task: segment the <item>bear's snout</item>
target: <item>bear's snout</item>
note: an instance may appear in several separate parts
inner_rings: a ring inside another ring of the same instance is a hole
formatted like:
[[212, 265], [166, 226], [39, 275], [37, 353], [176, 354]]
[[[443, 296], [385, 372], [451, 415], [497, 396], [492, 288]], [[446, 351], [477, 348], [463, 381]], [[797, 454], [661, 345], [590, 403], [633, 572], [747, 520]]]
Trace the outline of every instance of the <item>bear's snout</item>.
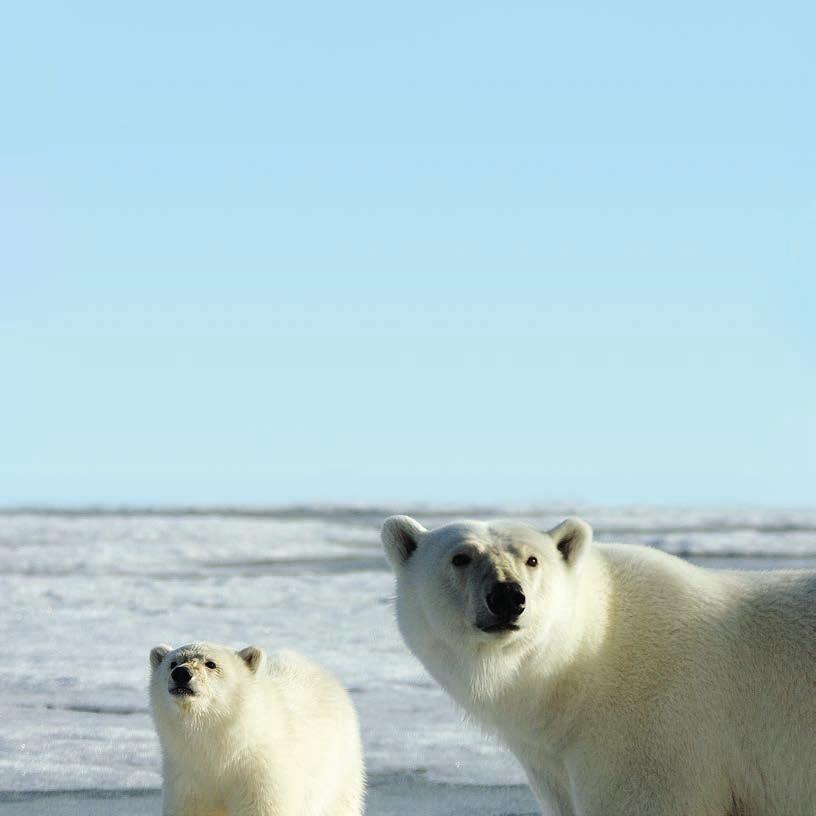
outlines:
[[495, 582], [486, 597], [486, 601], [488, 608], [492, 614], [501, 619], [508, 620], [515, 620], [522, 614], [525, 608], [526, 599], [521, 587], [517, 582]]
[[192, 677], [192, 674], [186, 666], [179, 666], [171, 671], [171, 677], [177, 686], [186, 686]]

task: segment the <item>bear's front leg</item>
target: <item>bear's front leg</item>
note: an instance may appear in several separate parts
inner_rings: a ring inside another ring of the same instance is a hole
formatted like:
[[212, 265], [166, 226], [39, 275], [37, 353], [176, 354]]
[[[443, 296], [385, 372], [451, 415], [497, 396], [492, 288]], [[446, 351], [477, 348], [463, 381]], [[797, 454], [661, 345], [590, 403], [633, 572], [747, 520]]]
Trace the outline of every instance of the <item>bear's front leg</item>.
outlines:
[[194, 792], [177, 785], [169, 785], [165, 784], [163, 792], [163, 803], [162, 812], [163, 816], [221, 816], [224, 811], [213, 807], [211, 803], [204, 803]]
[[576, 812], [573, 807], [567, 780], [563, 776], [563, 769], [552, 767], [546, 768], [529, 766], [522, 762], [527, 774], [529, 785], [543, 812], [555, 816], [576, 816]]

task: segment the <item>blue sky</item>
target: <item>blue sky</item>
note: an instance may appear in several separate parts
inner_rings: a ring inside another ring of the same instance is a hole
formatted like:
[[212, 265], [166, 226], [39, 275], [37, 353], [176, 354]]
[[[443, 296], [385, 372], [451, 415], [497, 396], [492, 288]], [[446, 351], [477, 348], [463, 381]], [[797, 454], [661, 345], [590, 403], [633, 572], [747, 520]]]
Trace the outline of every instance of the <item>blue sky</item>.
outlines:
[[6, 10], [0, 41], [0, 210], [0, 363], [3, 373], [0, 503], [275, 503], [296, 501], [439, 502], [813, 503], [816, 468], [816, 340], [813, 272], [816, 267], [816, 61], [813, 4], [707, 3], [469, 3], [117, 4], [18, 3]]

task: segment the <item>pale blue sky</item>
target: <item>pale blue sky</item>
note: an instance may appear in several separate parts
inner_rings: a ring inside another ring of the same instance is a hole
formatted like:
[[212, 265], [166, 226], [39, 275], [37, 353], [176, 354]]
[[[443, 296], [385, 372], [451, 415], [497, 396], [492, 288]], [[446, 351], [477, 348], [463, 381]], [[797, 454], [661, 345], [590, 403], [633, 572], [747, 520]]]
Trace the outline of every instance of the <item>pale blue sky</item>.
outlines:
[[477, 3], [139, 3], [16, 3], [5, 10], [0, 39], [0, 230], [2, 365], [0, 503], [275, 503], [295, 501], [547, 501], [804, 504], [816, 498], [816, 339], [813, 272], [816, 267], [816, 14], [812, 3]]

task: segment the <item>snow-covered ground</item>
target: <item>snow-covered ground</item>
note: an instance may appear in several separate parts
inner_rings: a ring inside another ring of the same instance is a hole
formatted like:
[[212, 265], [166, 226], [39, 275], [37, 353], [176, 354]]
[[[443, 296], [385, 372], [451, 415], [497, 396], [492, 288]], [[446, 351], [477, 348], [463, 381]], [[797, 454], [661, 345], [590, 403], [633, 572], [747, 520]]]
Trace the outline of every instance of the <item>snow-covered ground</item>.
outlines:
[[[366, 813], [372, 816], [535, 816], [540, 812], [527, 786], [483, 786], [461, 785], [427, 782], [416, 776], [387, 775], [371, 777], [366, 802]], [[0, 816], [123, 816], [158, 816], [161, 812], [160, 791], [83, 791], [66, 793], [46, 793], [0, 794]]]
[[[351, 690], [362, 720], [368, 766], [374, 779], [403, 778], [456, 785], [519, 785], [524, 779], [511, 758], [462, 719], [400, 641], [391, 607], [392, 579], [379, 547], [378, 526], [384, 516], [407, 508], [304, 508], [248, 513], [0, 513], [0, 641], [5, 659], [0, 663], [0, 791], [150, 790], [160, 786], [157, 745], [147, 711], [148, 649], [163, 641], [175, 646], [196, 639], [299, 649], [332, 669]], [[518, 515], [546, 529], [573, 512], [593, 523], [598, 539], [642, 542], [719, 567], [816, 566], [816, 510], [783, 511], [573, 507], [468, 509], [409, 509], [429, 527], [455, 516]]]

